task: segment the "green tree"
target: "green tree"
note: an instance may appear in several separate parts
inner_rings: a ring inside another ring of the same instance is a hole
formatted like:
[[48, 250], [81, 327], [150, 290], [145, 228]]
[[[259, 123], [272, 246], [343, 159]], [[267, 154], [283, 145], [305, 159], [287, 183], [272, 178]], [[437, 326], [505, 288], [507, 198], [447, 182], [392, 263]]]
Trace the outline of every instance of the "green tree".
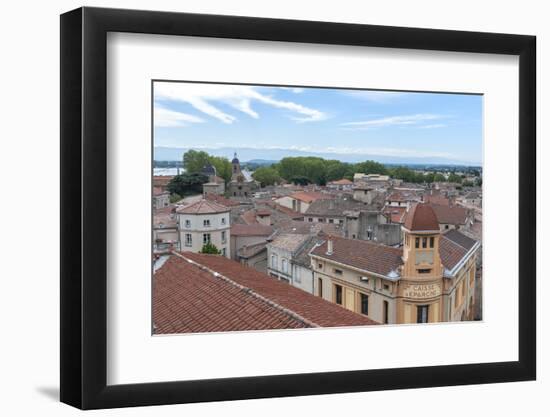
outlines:
[[281, 178], [277, 170], [271, 167], [260, 167], [253, 172], [252, 176], [255, 180], [260, 182], [262, 187], [264, 187], [268, 185], [272, 185], [278, 182], [280, 182]]
[[170, 203], [175, 203], [181, 200], [182, 199], [181, 195], [180, 195], [176, 193], [174, 193], [169, 196]]
[[209, 155], [208, 159], [211, 164], [216, 168], [216, 172], [218, 176], [224, 179], [226, 183], [231, 180], [232, 172], [232, 167], [231, 163], [227, 158], [214, 156]]
[[371, 160], [367, 160], [367, 161], [355, 164], [355, 171], [360, 173], [369, 174], [373, 174], [388, 175], [388, 169], [382, 164]]
[[307, 185], [311, 183], [311, 182], [307, 177], [303, 176], [294, 176], [296, 177], [292, 177], [289, 181], [296, 185]]
[[186, 173], [180, 175], [174, 176], [167, 186], [168, 191], [172, 194], [177, 194], [180, 196], [185, 196], [202, 193], [202, 184], [208, 181], [207, 177], [201, 174], [195, 173]]
[[214, 254], [218, 255], [222, 253], [221, 252], [213, 243], [209, 242], [208, 242], [203, 245], [201, 250], [200, 253], [207, 254]]
[[336, 160], [327, 160], [326, 163], [326, 182], [338, 180], [344, 178], [349, 174], [350, 168], [349, 164]]
[[198, 151], [192, 149], [188, 151], [183, 155], [183, 165], [187, 173], [198, 173], [202, 172], [203, 167], [209, 162], [210, 155], [203, 151]]
[[440, 173], [436, 173], [434, 177], [434, 182], [444, 182], [446, 181], [445, 176]]
[[455, 183], [462, 183], [462, 177], [454, 173], [451, 173], [448, 178], [448, 182]]

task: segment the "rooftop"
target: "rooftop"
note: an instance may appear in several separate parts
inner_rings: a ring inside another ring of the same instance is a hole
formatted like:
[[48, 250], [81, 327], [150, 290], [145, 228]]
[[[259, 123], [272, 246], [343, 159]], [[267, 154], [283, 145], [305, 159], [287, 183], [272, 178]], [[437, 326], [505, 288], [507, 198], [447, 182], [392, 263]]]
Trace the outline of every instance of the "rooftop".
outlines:
[[351, 185], [354, 183], [348, 179], [344, 178], [339, 180], [333, 181], [331, 181], [327, 184], [336, 185]]
[[230, 211], [230, 208], [224, 205], [220, 204], [216, 202], [205, 199], [203, 199], [191, 204], [183, 207], [179, 207], [175, 212], [182, 214], [209, 214], [222, 213]]
[[297, 192], [290, 195], [290, 197], [294, 199], [299, 200], [306, 203], [310, 203], [317, 200], [322, 199], [329, 199], [333, 198], [333, 196], [329, 194], [312, 191], [308, 192], [302, 191], [301, 192]]
[[439, 223], [434, 210], [430, 204], [417, 203], [411, 206], [405, 216], [404, 227], [412, 232], [429, 231], [439, 231]]
[[458, 224], [462, 225], [466, 223], [468, 216], [468, 212], [465, 208], [457, 206], [452, 206], [436, 204], [432, 204], [433, 209], [435, 213], [439, 223], [446, 224]]
[[333, 244], [333, 249], [332, 254], [327, 254], [328, 246], [327, 240], [313, 250], [310, 254], [336, 262], [381, 275], [388, 276], [398, 270], [402, 263], [402, 256], [403, 252], [401, 248], [395, 248], [368, 241], [335, 237], [331, 237]]
[[203, 332], [214, 332], [322, 327], [352, 326], [378, 324], [365, 316], [351, 311], [270, 277], [253, 269], [221, 256], [184, 252], [172, 255], [155, 273], [153, 284], [153, 321], [156, 334]]
[[341, 217], [345, 215], [345, 211], [366, 209], [370, 208], [366, 204], [352, 199], [342, 199], [335, 199], [325, 200], [327, 199], [313, 201], [304, 214], [306, 215], [325, 216], [339, 216]]
[[255, 224], [232, 224], [230, 232], [232, 236], [270, 236], [275, 230], [270, 226], [265, 225], [257, 223]]
[[308, 240], [310, 236], [306, 234], [300, 234], [284, 233], [275, 237], [271, 243], [270, 241], [270, 246], [293, 252], [297, 250]]

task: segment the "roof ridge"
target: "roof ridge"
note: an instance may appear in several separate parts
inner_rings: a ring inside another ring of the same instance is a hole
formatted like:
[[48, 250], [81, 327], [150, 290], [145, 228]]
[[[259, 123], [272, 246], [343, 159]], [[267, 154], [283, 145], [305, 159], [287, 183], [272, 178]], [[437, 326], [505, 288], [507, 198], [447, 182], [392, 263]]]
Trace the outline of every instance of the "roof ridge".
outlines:
[[300, 321], [304, 324], [311, 327], [323, 327], [312, 321], [307, 319], [294, 311], [283, 306], [263, 296], [252, 289], [238, 283], [226, 276], [193, 260], [186, 257], [182, 254], [178, 252], [172, 251], [171, 253], [176, 256], [179, 257], [196, 266], [200, 269], [207, 272], [229, 284], [245, 292], [251, 296], [263, 302], [296, 320]]

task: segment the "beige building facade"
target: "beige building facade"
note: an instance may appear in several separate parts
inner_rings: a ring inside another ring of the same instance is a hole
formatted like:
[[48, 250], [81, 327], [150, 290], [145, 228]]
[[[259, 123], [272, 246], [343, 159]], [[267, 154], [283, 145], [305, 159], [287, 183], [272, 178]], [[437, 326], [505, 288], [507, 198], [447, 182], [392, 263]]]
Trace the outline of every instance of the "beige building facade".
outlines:
[[355, 312], [361, 313], [380, 323], [389, 324], [414, 323], [428, 323], [448, 321], [473, 320], [474, 311], [476, 268], [476, 258], [480, 244], [455, 230], [442, 235], [434, 211], [429, 205], [417, 204], [412, 207], [403, 226], [404, 244], [402, 248], [392, 248], [370, 242], [336, 238], [329, 239], [310, 253], [313, 272], [315, 294]]

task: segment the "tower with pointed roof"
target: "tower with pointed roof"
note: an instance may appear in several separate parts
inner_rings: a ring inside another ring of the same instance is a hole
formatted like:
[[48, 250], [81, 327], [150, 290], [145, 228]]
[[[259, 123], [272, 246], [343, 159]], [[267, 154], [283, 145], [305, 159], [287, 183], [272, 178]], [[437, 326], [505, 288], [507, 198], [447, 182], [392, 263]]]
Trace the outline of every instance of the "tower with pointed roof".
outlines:
[[238, 153], [234, 152], [234, 157], [231, 162], [232, 164], [232, 178], [237, 178], [241, 173], [240, 162], [237, 156], [237, 154]]

